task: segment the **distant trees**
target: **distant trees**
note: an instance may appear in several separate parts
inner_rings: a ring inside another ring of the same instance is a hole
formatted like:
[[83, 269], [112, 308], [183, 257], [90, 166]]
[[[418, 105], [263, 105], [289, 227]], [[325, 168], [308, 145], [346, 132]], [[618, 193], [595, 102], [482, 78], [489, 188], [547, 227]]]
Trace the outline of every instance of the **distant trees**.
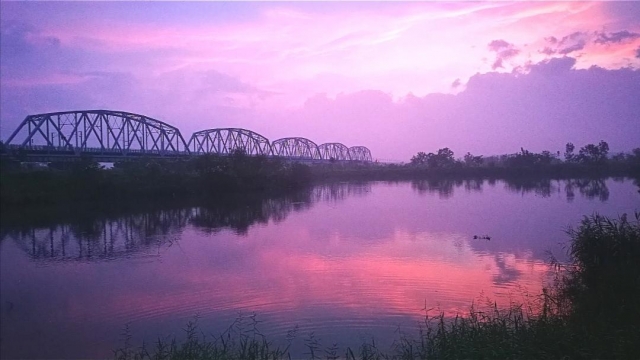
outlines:
[[410, 163], [413, 165], [422, 165], [426, 164], [429, 157], [428, 156], [425, 152], [419, 152], [411, 158]]
[[463, 159], [466, 166], [472, 167], [481, 166], [484, 162], [483, 155], [477, 156], [472, 155], [470, 152], [467, 152], [464, 157]]
[[621, 152], [609, 155], [609, 144], [602, 139], [598, 144], [586, 144], [577, 150], [576, 146], [570, 142], [566, 143], [564, 154], [559, 151], [552, 152], [545, 150], [537, 153], [521, 148], [518, 153], [512, 154], [497, 155], [486, 157], [473, 155], [468, 151], [462, 158], [455, 160], [453, 151], [449, 148], [441, 148], [435, 153], [419, 152], [410, 159], [410, 165], [426, 167], [432, 169], [439, 169], [476, 168], [475, 173], [483, 168], [530, 168], [534, 169], [553, 168], [556, 173], [560, 171], [578, 171], [577, 167], [585, 169], [579, 171], [593, 171], [606, 165], [619, 172], [628, 170], [636, 173], [640, 172], [640, 148], [636, 148], [630, 152]]
[[412, 157], [410, 161], [412, 165], [426, 165], [431, 168], [438, 168], [447, 167], [452, 165], [456, 162], [454, 158], [454, 152], [448, 148], [440, 148], [436, 154], [432, 153], [428, 153], [420, 152], [416, 155]]
[[261, 156], [250, 156], [241, 151], [236, 151], [227, 156], [205, 155], [176, 159], [154, 159], [144, 158], [114, 163], [112, 168], [106, 169], [90, 157], [82, 157], [76, 161], [50, 162], [48, 169], [22, 170], [19, 166], [12, 168], [1, 157], [2, 175], [0, 179], [0, 204], [34, 204], [70, 201], [119, 201], [137, 198], [163, 198], [215, 196], [232, 192], [246, 192], [300, 188], [309, 185], [312, 181], [310, 169], [307, 165], [286, 162]]
[[575, 146], [571, 143], [566, 143], [565, 160], [567, 162], [572, 162], [584, 164], [601, 164], [606, 162], [608, 158], [609, 147], [608, 143], [604, 141], [600, 141], [598, 145], [592, 144], [588, 144], [584, 146], [579, 150], [578, 155], [574, 154]]
[[636, 148], [632, 150], [632, 155], [629, 155], [631, 162], [635, 163], [636, 165], [640, 165], [640, 148]]
[[609, 149], [609, 145], [604, 141], [600, 141], [599, 145], [589, 144], [581, 148], [577, 157], [577, 161], [581, 163], [590, 164], [594, 164], [606, 162]]
[[549, 151], [544, 151], [539, 154], [531, 152], [521, 147], [521, 151], [512, 156], [506, 158], [504, 164], [505, 166], [510, 167], [529, 167], [545, 165], [549, 165], [553, 161], [554, 157]]

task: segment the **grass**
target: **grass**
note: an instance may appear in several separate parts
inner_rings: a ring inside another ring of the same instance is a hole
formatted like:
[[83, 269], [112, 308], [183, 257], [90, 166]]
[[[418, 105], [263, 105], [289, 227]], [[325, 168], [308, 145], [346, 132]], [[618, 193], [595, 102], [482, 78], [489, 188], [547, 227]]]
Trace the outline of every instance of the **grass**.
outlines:
[[[303, 340], [307, 350], [303, 356], [309, 359], [540, 359], [626, 359], [640, 358], [640, 309], [637, 302], [640, 297], [640, 212], [629, 221], [627, 214], [613, 220], [597, 215], [584, 218], [578, 228], [569, 230], [570, 241], [566, 249], [571, 260], [563, 265], [551, 260], [555, 266], [557, 276], [552, 286], [545, 289], [534, 304], [522, 305], [514, 304], [502, 310], [494, 304], [485, 309], [472, 306], [467, 314], [449, 318], [440, 313], [432, 317], [425, 311], [424, 323], [415, 334], [400, 333], [390, 348], [380, 349], [374, 340], [350, 347], [340, 348], [336, 345], [325, 347], [311, 334]], [[198, 333], [197, 319], [188, 323], [185, 329], [186, 337], [184, 341], [158, 339], [151, 352], [146, 345], [136, 349], [130, 348], [130, 337], [125, 336], [125, 346], [115, 351], [115, 359], [290, 359], [296, 357], [289, 352], [290, 346], [295, 339], [295, 332], [288, 333], [285, 347], [276, 347], [259, 332], [254, 314], [249, 322], [238, 320], [221, 335], [208, 337]]]

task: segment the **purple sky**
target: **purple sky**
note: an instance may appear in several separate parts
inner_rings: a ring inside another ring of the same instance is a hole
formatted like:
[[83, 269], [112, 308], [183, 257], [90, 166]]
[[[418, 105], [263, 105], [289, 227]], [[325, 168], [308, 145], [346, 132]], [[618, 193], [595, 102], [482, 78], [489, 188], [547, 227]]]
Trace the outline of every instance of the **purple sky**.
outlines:
[[418, 151], [434, 151], [448, 145], [459, 157], [468, 151], [477, 154], [513, 153], [520, 149], [561, 151], [568, 140], [579, 146], [605, 139], [614, 151], [627, 151], [640, 145], [640, 2], [603, 2], [457, 3], [453, 2], [351, 3], [106, 2], [0, 2], [0, 138], [5, 141], [25, 115], [43, 112], [88, 109], [122, 110], [147, 115], [178, 126], [187, 140], [193, 131], [219, 127], [245, 127], [272, 139], [291, 136], [304, 136], [318, 143], [331, 142], [368, 146], [376, 159], [406, 161]]

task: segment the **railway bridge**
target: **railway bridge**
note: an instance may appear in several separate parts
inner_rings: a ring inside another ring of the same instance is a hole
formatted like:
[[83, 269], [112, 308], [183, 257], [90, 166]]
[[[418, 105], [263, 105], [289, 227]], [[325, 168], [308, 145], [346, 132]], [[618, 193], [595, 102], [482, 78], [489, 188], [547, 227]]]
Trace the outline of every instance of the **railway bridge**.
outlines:
[[79, 110], [28, 115], [9, 137], [3, 151], [7, 155], [15, 155], [28, 161], [47, 162], [61, 160], [71, 160], [87, 155], [99, 161], [110, 162], [143, 157], [164, 158], [174, 158], [196, 156], [206, 154], [227, 155], [235, 151], [240, 150], [251, 156], [263, 156], [284, 158], [290, 160], [315, 162], [334, 161], [373, 162], [370, 150], [364, 146], [356, 146], [348, 147], [344, 144], [332, 142], [318, 145], [311, 140], [301, 137], [291, 137], [279, 139], [271, 142], [265, 137], [250, 130], [238, 128], [216, 128], [197, 131], [186, 141], [178, 128], [165, 122], [142, 115], [123, 111], [103, 110]]

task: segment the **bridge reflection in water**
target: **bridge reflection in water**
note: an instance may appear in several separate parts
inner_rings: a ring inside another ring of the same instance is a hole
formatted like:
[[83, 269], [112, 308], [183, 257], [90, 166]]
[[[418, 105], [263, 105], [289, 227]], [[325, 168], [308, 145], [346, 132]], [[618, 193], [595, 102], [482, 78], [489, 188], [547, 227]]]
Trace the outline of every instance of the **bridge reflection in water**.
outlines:
[[143, 257], [158, 256], [163, 249], [178, 244], [179, 232], [189, 225], [204, 233], [215, 233], [225, 229], [231, 230], [240, 235], [246, 234], [249, 228], [256, 224], [278, 223], [286, 219], [291, 212], [308, 210], [318, 202], [342, 201], [350, 196], [360, 196], [368, 194], [371, 190], [371, 183], [336, 183], [316, 187], [278, 197], [248, 198], [232, 198], [213, 205], [171, 209], [156, 209], [136, 214], [131, 214], [120, 217], [83, 220], [74, 219], [66, 223], [37, 228], [3, 229], [2, 240], [12, 239], [31, 259], [41, 261], [108, 261], [123, 257]]
[[[258, 224], [278, 223], [284, 221], [291, 213], [308, 210], [317, 203], [342, 201], [350, 196], [365, 196], [371, 192], [371, 183], [333, 183], [275, 197], [235, 197], [209, 205], [168, 209], [154, 209], [139, 213], [107, 218], [98, 216], [87, 219], [72, 219], [66, 222], [58, 222], [54, 225], [36, 227], [3, 225], [1, 240], [12, 239], [34, 260], [51, 261], [92, 261], [111, 260], [123, 257], [136, 257], [157, 256], [163, 249], [177, 244], [180, 231], [189, 225], [202, 232], [213, 234], [225, 229], [244, 236], [251, 226]], [[590, 200], [608, 201], [609, 190], [604, 179], [539, 180], [520, 180], [504, 181], [506, 191], [518, 193], [533, 193], [539, 196], [547, 197], [555, 193], [564, 192], [568, 203], [574, 201], [577, 193]], [[413, 181], [410, 186], [418, 193], [435, 193], [441, 198], [452, 198], [455, 188], [463, 188], [467, 192], [481, 192], [484, 185], [495, 186], [495, 181], [441, 179]]]

